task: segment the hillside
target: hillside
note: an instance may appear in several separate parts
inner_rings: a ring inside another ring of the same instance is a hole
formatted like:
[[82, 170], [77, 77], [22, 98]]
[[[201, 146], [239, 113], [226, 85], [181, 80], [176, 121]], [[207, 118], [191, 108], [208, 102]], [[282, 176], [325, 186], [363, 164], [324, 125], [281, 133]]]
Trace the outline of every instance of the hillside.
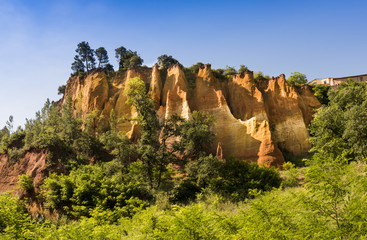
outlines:
[[[255, 79], [250, 71], [223, 78], [207, 65], [198, 67], [197, 72], [175, 65], [164, 71], [142, 67], [110, 73], [94, 69], [89, 75], [79, 74], [70, 78], [65, 89], [65, 95], [58, 103], [47, 100], [41, 111], [23, 127], [11, 132], [9, 125], [1, 130], [0, 192], [13, 190], [13, 194], [0, 193], [0, 235], [10, 239], [64, 238], [69, 239], [99, 238], [112, 239], [184, 239], [363, 239], [367, 236], [366, 215], [366, 129], [367, 83], [351, 82], [333, 90], [313, 88], [314, 93], [320, 93], [329, 101], [312, 114], [319, 104], [308, 86], [292, 87], [285, 82], [284, 75], [266, 80]], [[312, 147], [313, 154], [306, 156], [303, 163], [286, 161], [280, 168], [282, 153], [302, 154], [307, 148], [296, 149], [294, 142], [281, 140], [292, 136], [294, 141], [303, 137], [302, 132], [310, 121], [310, 136], [305, 142]], [[239, 157], [229, 156], [236, 152], [236, 142], [243, 143], [247, 150], [239, 149]], [[257, 147], [252, 149], [251, 137], [259, 140]], [[267, 143], [270, 150], [263, 151]], [[230, 139], [231, 135], [239, 139]]]

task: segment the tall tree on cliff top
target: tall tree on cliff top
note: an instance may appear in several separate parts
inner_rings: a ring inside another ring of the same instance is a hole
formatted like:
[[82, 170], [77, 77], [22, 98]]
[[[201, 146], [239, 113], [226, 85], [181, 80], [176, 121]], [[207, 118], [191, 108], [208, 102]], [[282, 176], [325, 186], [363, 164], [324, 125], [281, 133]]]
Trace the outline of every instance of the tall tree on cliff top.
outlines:
[[143, 62], [143, 59], [139, 56], [138, 55], [136, 51], [128, 50], [126, 50], [126, 48], [122, 46], [116, 49], [115, 50], [115, 57], [116, 57], [119, 64], [119, 69], [123, 69], [125, 70], [129, 68], [130, 67], [141, 66]]
[[160, 69], [167, 69], [173, 65], [178, 63], [179, 65], [179, 61], [172, 57], [173, 56], [169, 56], [165, 54], [163, 55], [162, 55], [157, 58], [157, 62]]
[[84, 72], [85, 66], [83, 62], [79, 57], [79, 55], [75, 55], [74, 59], [74, 63], [73, 61], [71, 68], [74, 72], [75, 73], [80, 73]]
[[89, 43], [84, 41], [80, 43], [79, 43], [77, 47], [76, 51], [79, 55], [80, 60], [81, 60], [86, 68], [87, 73], [89, 70], [94, 68], [95, 66], [94, 50], [90, 48]]
[[103, 47], [101, 47], [97, 49], [96, 48], [95, 53], [99, 63], [98, 64], [98, 68], [102, 67], [103, 68], [108, 64], [109, 60], [109, 59], [106, 49]]
[[122, 46], [116, 49], [115, 50], [115, 56], [119, 64], [119, 69], [123, 69], [124, 68], [123, 61], [123, 57], [126, 53], [127, 51], [125, 47]]
[[308, 80], [307, 79], [306, 75], [298, 72], [292, 72], [290, 77], [287, 80], [287, 82], [293, 86], [300, 86], [307, 83]]

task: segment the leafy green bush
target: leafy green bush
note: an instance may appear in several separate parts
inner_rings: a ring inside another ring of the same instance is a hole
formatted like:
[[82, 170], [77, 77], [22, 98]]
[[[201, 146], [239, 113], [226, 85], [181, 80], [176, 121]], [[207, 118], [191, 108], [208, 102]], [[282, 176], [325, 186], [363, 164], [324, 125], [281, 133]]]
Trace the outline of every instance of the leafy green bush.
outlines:
[[34, 189], [33, 180], [28, 174], [18, 175], [18, 184], [20, 188], [26, 191], [27, 195], [30, 195], [34, 193]]
[[137, 207], [140, 208], [147, 206], [148, 202], [151, 198], [150, 194], [143, 188], [139, 182], [129, 181], [129, 177], [119, 172], [111, 176], [107, 175], [103, 168], [99, 166], [88, 166], [83, 166], [71, 171], [69, 175], [61, 175], [51, 174], [45, 181], [42, 187], [45, 200], [45, 206], [52, 211], [56, 210], [61, 213], [78, 218], [82, 216], [90, 216], [92, 211], [98, 211], [95, 209], [100, 209], [104, 210], [108, 209], [117, 211], [124, 216], [130, 216], [135, 213]]
[[13, 163], [17, 162], [20, 158], [24, 157], [25, 153], [25, 150], [24, 149], [10, 148], [12, 149], [8, 149], [8, 156], [9, 162]]
[[218, 177], [211, 180], [209, 184], [209, 188], [213, 191], [225, 197], [234, 201], [241, 201], [249, 197], [249, 191], [255, 189], [258, 191], [268, 191], [273, 189], [279, 187], [281, 183], [281, 179], [278, 172], [274, 168], [261, 167], [256, 164], [250, 164], [245, 161], [241, 161], [234, 158], [228, 158], [220, 167], [218, 171]]
[[200, 192], [201, 190], [196, 184], [189, 180], [183, 180], [176, 184], [171, 191], [169, 200], [171, 201], [169, 202], [176, 203], [187, 204], [192, 201], [196, 199], [196, 194]]
[[299, 86], [300, 86], [307, 83], [307, 79], [306, 75], [298, 72], [292, 72], [291, 74], [286, 81], [291, 85], [296, 87]]
[[328, 93], [330, 89], [330, 87], [326, 85], [317, 84], [312, 86], [312, 90], [314, 91], [315, 97], [319, 100], [321, 104], [326, 105], [329, 103]]
[[33, 239], [31, 232], [35, 230], [38, 226], [32, 223], [31, 217], [26, 212], [24, 207], [20, 201], [16, 198], [12, 197], [10, 193], [2, 193], [0, 196], [0, 239]]
[[349, 84], [341, 84], [338, 89], [329, 92], [329, 97], [330, 101], [328, 105], [320, 108], [315, 115], [310, 127], [311, 133], [311, 141], [313, 145], [313, 151], [322, 152], [327, 156], [331, 156], [335, 158], [339, 156], [346, 150], [353, 159], [367, 159], [367, 113], [366, 109], [367, 105], [367, 83], [361, 82], [349, 82]]
[[257, 82], [267, 80], [271, 79], [270, 78], [270, 76], [266, 75], [264, 75], [262, 71], [258, 71], [254, 73], [254, 81]]
[[238, 73], [236, 69], [234, 67], [226, 66], [226, 68], [224, 69], [213, 69], [212, 72], [215, 77], [222, 82], [227, 81], [232, 78], [232, 77]]

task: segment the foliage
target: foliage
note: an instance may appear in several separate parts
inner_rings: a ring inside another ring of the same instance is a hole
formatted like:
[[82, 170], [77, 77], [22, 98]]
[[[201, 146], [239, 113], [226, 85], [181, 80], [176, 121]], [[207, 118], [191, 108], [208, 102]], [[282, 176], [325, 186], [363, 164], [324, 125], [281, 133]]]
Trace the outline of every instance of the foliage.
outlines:
[[298, 72], [292, 72], [288, 79], [287, 80], [288, 83], [293, 86], [300, 86], [307, 83], [308, 80], [307, 79], [306, 75]]
[[108, 63], [107, 63], [104, 68], [107, 73], [113, 73], [114, 72], [114, 68], [113, 65], [112, 65]]
[[[80, 63], [78, 61], [82, 62], [83, 63], [87, 73], [89, 73], [87, 72], [95, 67], [95, 65], [94, 50], [90, 48], [89, 43], [84, 41], [79, 43], [76, 50], [75, 51], [79, 54], [75, 56], [75, 62], [78, 67], [81, 67]], [[80, 71], [75, 71], [78, 72]]]
[[326, 85], [317, 84], [311, 87], [314, 92], [315, 97], [319, 100], [321, 104], [326, 105], [328, 105], [329, 102], [328, 93], [330, 89], [330, 87]]
[[281, 186], [284, 188], [296, 187], [300, 186], [303, 182], [304, 181], [304, 177], [305, 167], [300, 167], [302, 168], [296, 167], [296, 165], [291, 162], [285, 162], [283, 165], [283, 171], [280, 171], [280, 176], [282, 180]]
[[7, 127], [3, 127], [0, 131], [0, 153], [2, 153], [6, 150], [7, 146], [7, 143], [10, 136], [10, 132]]
[[[9, 149], [15, 149], [23, 147], [24, 143], [25, 133], [20, 127], [17, 131], [10, 134], [10, 130], [9, 133], [9, 135], [5, 135], [4, 136], [1, 141], [1, 148], [4, 150], [2, 151], [8, 152]], [[4, 133], [6, 134], [6, 132]]]
[[67, 85], [62, 85], [58, 87], [58, 95], [64, 95], [65, 94], [66, 86]]
[[120, 70], [125, 70], [131, 67], [141, 66], [143, 62], [143, 58], [139, 57], [136, 51], [128, 50], [124, 47], [122, 46], [116, 49], [115, 50], [115, 56], [118, 61]]
[[242, 73], [240, 74], [247, 72], [245, 71], [249, 71], [248, 67], [246, 67], [246, 66], [242, 64], [241, 66], [240, 64], [240, 67], [238, 71], [238, 73]]
[[227, 65], [225, 69], [213, 69], [212, 72], [215, 78], [216, 78], [222, 82], [227, 81], [235, 75], [237, 74], [237, 70], [233, 67], [228, 66]]
[[215, 192], [229, 199], [236, 201], [241, 201], [249, 197], [249, 192], [254, 190], [262, 192], [263, 191], [268, 191], [272, 189], [280, 186], [281, 180], [278, 172], [274, 169], [265, 167], [261, 167], [256, 164], [252, 164], [234, 158], [230, 158], [225, 160], [224, 164], [221, 165], [218, 170], [218, 177], [211, 179], [209, 184], [209, 188]]
[[21, 148], [22, 149], [19, 149], [14, 147], [12, 148], [11, 148], [7, 150], [8, 158], [10, 163], [16, 163], [20, 158], [24, 157], [25, 153], [25, 150]]
[[233, 77], [233, 76], [237, 74], [237, 70], [233, 67], [227, 66], [226, 67], [224, 70], [224, 74], [228, 79]]
[[211, 155], [207, 156], [203, 156], [197, 159], [190, 161], [186, 164], [186, 170], [188, 174], [188, 178], [195, 183], [201, 188], [206, 188], [210, 184], [213, 179], [218, 179], [220, 174], [219, 171], [223, 164], [223, 162]]
[[62, 108], [59, 107], [57, 103], [47, 100], [42, 110], [37, 112], [35, 119], [26, 119], [25, 129], [18, 133], [13, 134], [12, 137], [18, 135], [22, 136], [14, 146], [17, 148], [17, 152], [23, 152], [32, 149], [44, 149], [48, 151], [47, 157], [48, 163], [51, 167], [62, 163], [64, 168], [68, 170], [72, 168], [72, 166], [86, 163], [91, 156], [99, 156], [102, 148], [96, 136], [89, 133], [86, 129], [82, 130], [82, 121], [74, 116], [72, 104], [70, 98], [68, 98]]
[[12, 197], [10, 193], [0, 194], [0, 239], [36, 239], [37, 228], [41, 228], [38, 224], [34, 224], [29, 215], [27, 214], [23, 205], [16, 197]]
[[6, 122], [6, 126], [10, 133], [13, 131], [14, 123], [14, 119], [12, 115], [10, 115], [8, 120]]
[[267, 75], [264, 75], [262, 71], [257, 71], [259, 72], [255, 72], [254, 75], [254, 81], [257, 82], [265, 80], [269, 80], [271, 78]]
[[166, 70], [172, 66], [176, 64], [180, 64], [178, 60], [177, 60], [171, 56], [165, 54], [160, 56], [157, 59], [157, 63], [159, 67], [160, 70]]
[[120, 172], [111, 175], [107, 175], [102, 166], [88, 166], [83, 166], [71, 171], [69, 175], [61, 175], [51, 174], [45, 181], [42, 187], [45, 200], [45, 207], [51, 210], [57, 210], [58, 212], [67, 214], [74, 217], [89, 216], [97, 213], [94, 211], [114, 210], [117, 218], [124, 216], [130, 216], [143, 207], [148, 206], [146, 201], [151, 198], [138, 181], [129, 181], [128, 175], [124, 175]]
[[98, 64], [98, 68], [105, 68], [109, 61], [108, 55], [106, 49], [104, 47], [100, 47], [95, 50], [95, 52], [96, 56], [99, 63]]
[[10, 132], [7, 127], [3, 127], [0, 131], [0, 141], [5, 137], [9, 137], [10, 136]]
[[114, 116], [114, 111], [111, 111], [110, 123], [111, 121], [112, 123], [110, 129], [110, 130], [101, 135], [100, 140], [106, 150], [110, 152], [114, 157], [114, 159], [118, 161], [120, 165], [126, 166], [133, 161], [135, 154], [135, 150], [126, 135], [122, 132], [118, 131], [112, 120], [114, 119], [113, 114]]
[[28, 174], [18, 175], [18, 183], [20, 188], [26, 191], [27, 195], [31, 195], [33, 192], [34, 191], [33, 180]]
[[[97, 208], [91, 211], [91, 217], [65, 223], [58, 226], [33, 224], [30, 218], [26, 216], [21, 208], [16, 209], [16, 200], [7, 195], [6, 202], [12, 202], [4, 207], [4, 199], [0, 197], [0, 223], [5, 223], [6, 229], [12, 229], [13, 236], [21, 237], [27, 232], [29, 236], [40, 235], [44, 239], [85, 239], [197, 239], [364, 239], [367, 235], [366, 215], [367, 207], [365, 193], [367, 189], [366, 164], [362, 163], [347, 164], [345, 159], [314, 159], [308, 163], [310, 168], [307, 174], [307, 189], [299, 188], [276, 189], [260, 195], [257, 191], [250, 191], [255, 198], [236, 204], [230, 204], [221, 197], [216, 195], [209, 195], [205, 198], [200, 198], [198, 202], [183, 206], [173, 206], [169, 209], [161, 210], [154, 206], [138, 211], [131, 217], [124, 217], [116, 211], [104, 210]], [[9, 230], [0, 233], [9, 237]], [[118, 217], [117, 223], [111, 223]]]
[[367, 125], [366, 119], [367, 119], [366, 111], [367, 101], [367, 87], [366, 83], [349, 82], [349, 84], [343, 84], [337, 89], [329, 92], [329, 97], [330, 101], [328, 106], [324, 106], [320, 108], [311, 124], [311, 141], [313, 145], [313, 151], [321, 152], [329, 156], [336, 157], [347, 151], [353, 158], [360, 159], [365, 159], [367, 155], [367, 137], [366, 133]]
[[140, 78], [136, 77], [137, 78], [132, 78], [127, 82], [125, 90], [125, 95], [128, 96], [128, 103], [132, 105], [136, 110], [138, 114], [137, 118], [135, 120], [138, 122], [141, 129], [141, 136], [137, 144], [137, 151], [144, 165], [144, 169], [151, 188], [159, 188], [162, 174], [166, 169], [167, 159], [164, 155], [165, 146], [161, 146], [159, 141], [160, 125], [154, 108], [155, 104], [154, 101], [147, 92], [145, 84]]
[[80, 58], [79, 55], [75, 55], [74, 59], [74, 63], [73, 61], [71, 68], [73, 70], [74, 74], [77, 74], [84, 73], [85, 66], [83, 62]]
[[181, 135], [181, 140], [173, 144], [174, 148], [180, 152], [186, 159], [197, 159], [201, 157], [206, 155], [209, 151], [213, 140], [214, 134], [212, 131], [212, 128], [214, 124], [214, 120], [213, 116], [207, 113], [197, 112], [199, 111], [193, 111], [190, 120], [184, 121], [180, 118], [181, 124], [175, 126], [179, 132], [180, 137]]

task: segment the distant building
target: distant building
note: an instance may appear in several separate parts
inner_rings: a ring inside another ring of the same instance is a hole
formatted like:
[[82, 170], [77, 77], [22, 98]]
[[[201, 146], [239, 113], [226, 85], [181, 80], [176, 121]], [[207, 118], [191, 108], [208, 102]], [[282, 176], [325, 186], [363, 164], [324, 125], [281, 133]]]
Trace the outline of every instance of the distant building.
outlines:
[[367, 82], [367, 74], [362, 74], [364, 75], [358, 75], [343, 77], [334, 78], [330, 78], [316, 79], [308, 83], [311, 84], [315, 84], [313, 85], [319, 84], [326, 85], [332, 87], [336, 87], [342, 83], [347, 83], [348, 79], [351, 79], [356, 82]]

